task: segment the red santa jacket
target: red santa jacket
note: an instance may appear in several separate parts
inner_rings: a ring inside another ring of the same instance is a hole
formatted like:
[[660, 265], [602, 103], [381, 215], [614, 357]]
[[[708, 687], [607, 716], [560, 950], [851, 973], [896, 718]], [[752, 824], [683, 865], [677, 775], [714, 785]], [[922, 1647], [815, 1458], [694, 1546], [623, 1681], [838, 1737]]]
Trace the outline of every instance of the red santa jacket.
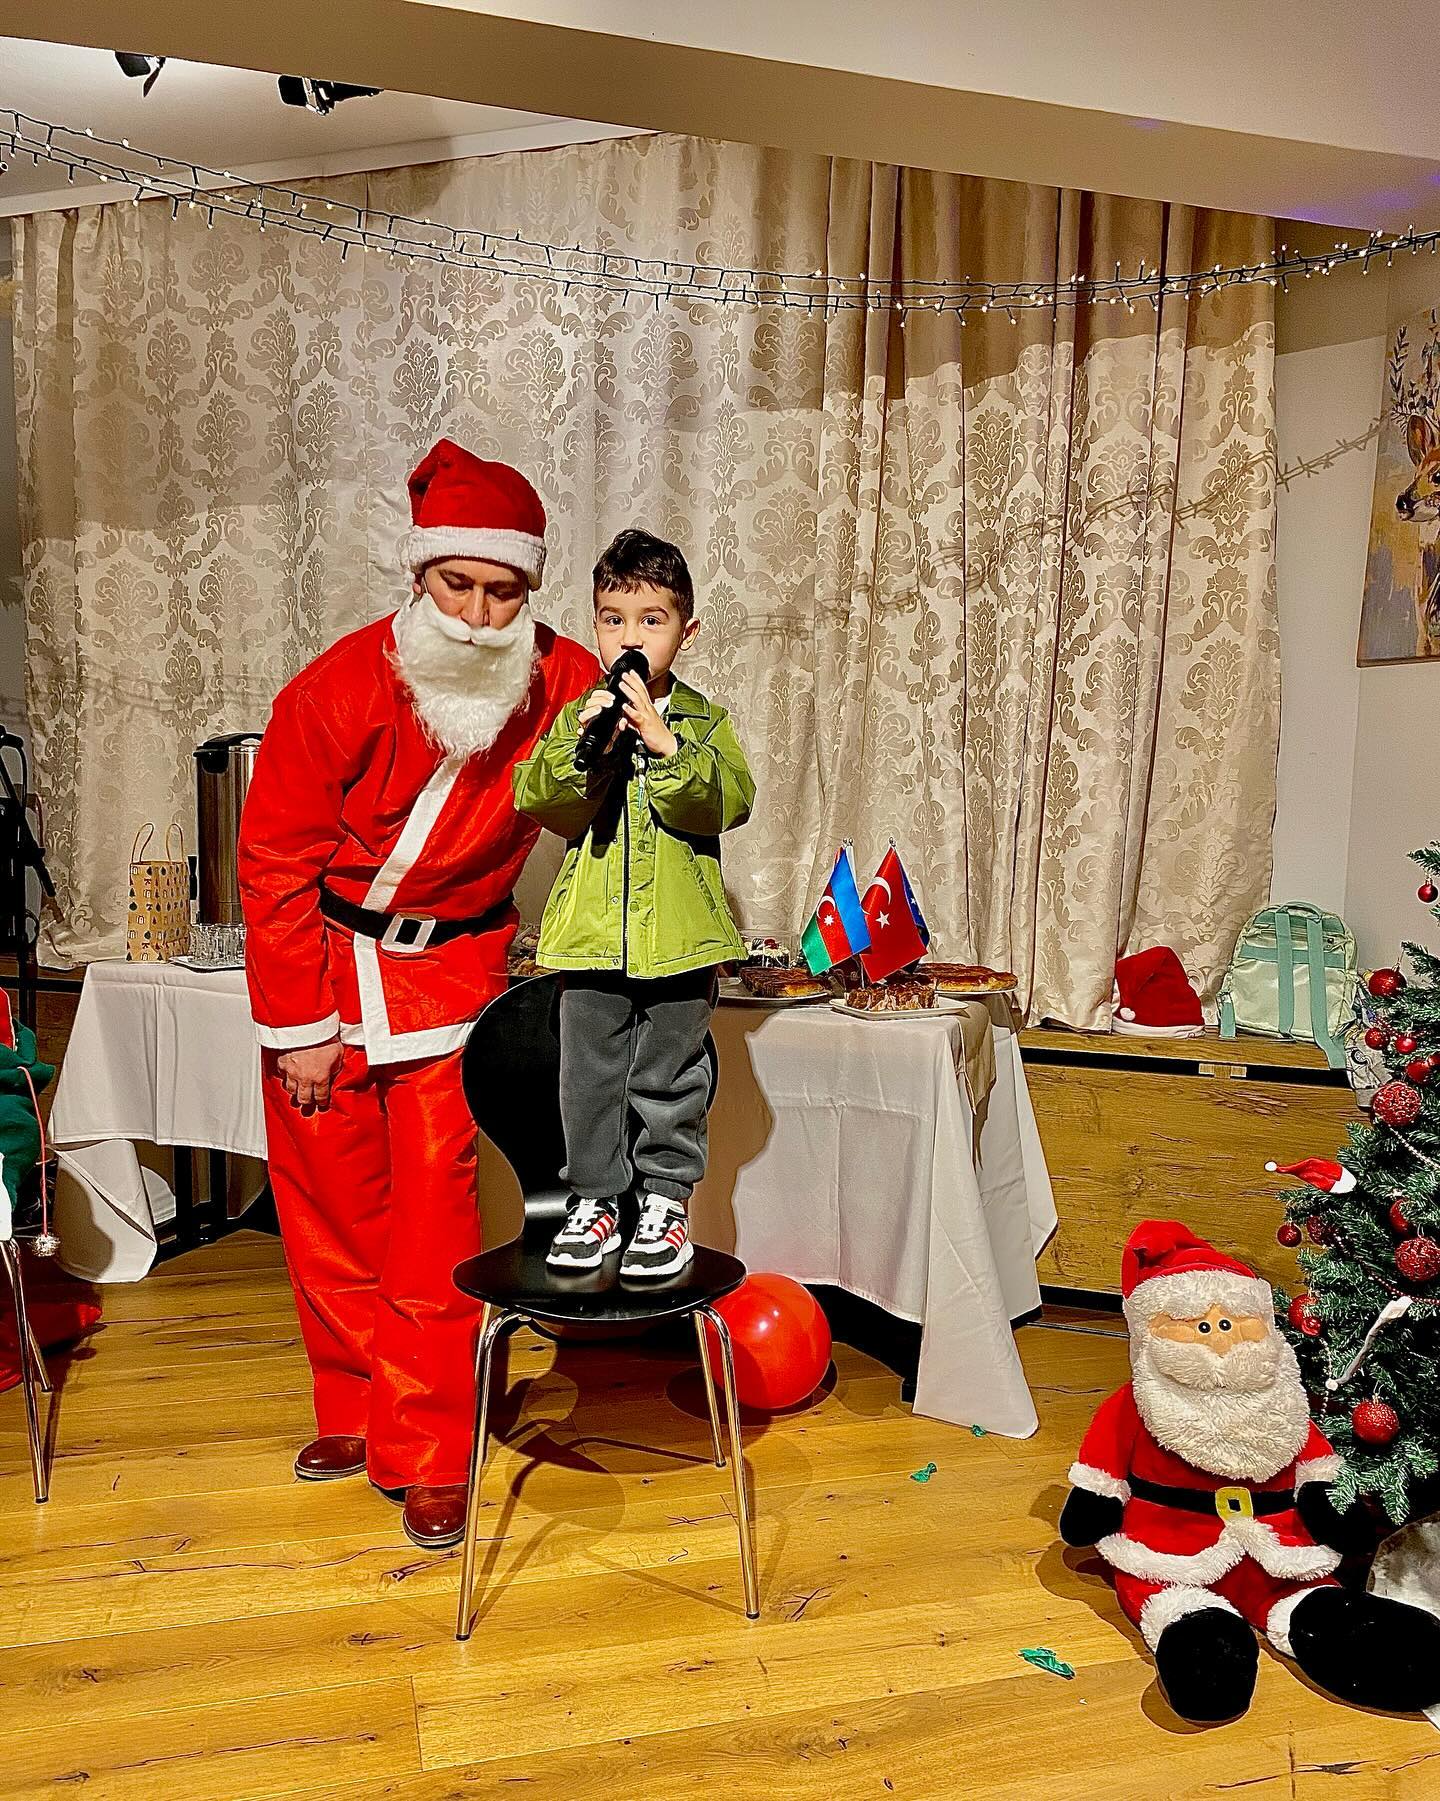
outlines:
[[510, 770], [527, 757], [563, 707], [600, 681], [599, 664], [583, 647], [536, 623], [537, 672], [527, 700], [488, 751], [463, 758], [444, 754], [426, 734], [407, 690], [393, 668], [393, 617], [349, 633], [302, 671], [278, 696], [256, 762], [240, 829], [239, 872], [247, 934], [246, 958], [252, 1011], [261, 1045], [282, 1051], [317, 1044], [335, 1036], [362, 1046], [375, 1064], [441, 1055], [462, 1045], [480, 1008], [505, 985], [505, 955], [517, 925], [513, 905], [496, 927], [412, 952], [394, 951], [321, 918], [320, 882], [344, 899], [379, 911], [448, 919], [476, 917], [506, 904], [540, 827], [514, 810]]
[[[1072, 1485], [1125, 1503], [1120, 1531], [1100, 1540], [1095, 1548], [1115, 1568], [1147, 1581], [1209, 1587], [1248, 1556], [1274, 1577], [1302, 1581], [1326, 1575], [1338, 1565], [1341, 1554], [1314, 1541], [1291, 1503], [1274, 1512], [1255, 1513], [1255, 1496], [1294, 1490], [1309, 1480], [1333, 1481], [1339, 1460], [1312, 1420], [1298, 1457], [1263, 1482], [1238, 1483], [1206, 1473], [1158, 1443], [1142, 1419], [1129, 1382], [1098, 1409], [1068, 1476]], [[1189, 1491], [1206, 1504], [1203, 1512], [1142, 1496], [1131, 1487], [1138, 1482]]]

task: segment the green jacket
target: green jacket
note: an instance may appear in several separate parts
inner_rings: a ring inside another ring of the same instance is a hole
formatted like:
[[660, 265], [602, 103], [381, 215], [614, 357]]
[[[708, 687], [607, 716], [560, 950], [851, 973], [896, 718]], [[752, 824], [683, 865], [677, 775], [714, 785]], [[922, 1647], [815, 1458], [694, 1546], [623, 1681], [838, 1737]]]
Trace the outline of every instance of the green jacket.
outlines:
[[581, 775], [573, 762], [583, 698], [565, 707], [530, 759], [515, 768], [513, 779], [516, 808], [569, 840], [569, 847], [545, 909], [536, 961], [546, 968], [622, 971], [637, 979], [656, 979], [741, 958], [745, 952], [726, 899], [720, 869], [719, 834], [747, 821], [754, 796], [754, 783], [728, 713], [678, 679], [671, 689], [666, 717], [679, 747], [669, 758], [651, 758], [636, 738], [633, 756], [612, 757]]
[[5, 1193], [0, 1198], [0, 1223], [8, 1220], [10, 1207], [17, 1201], [21, 1182], [38, 1163], [41, 1143], [39, 1126], [24, 1070], [28, 1070], [37, 1093], [45, 1088], [53, 1076], [53, 1067], [37, 1059], [34, 1033], [16, 1021], [16, 1049], [0, 1043], [0, 1177]]

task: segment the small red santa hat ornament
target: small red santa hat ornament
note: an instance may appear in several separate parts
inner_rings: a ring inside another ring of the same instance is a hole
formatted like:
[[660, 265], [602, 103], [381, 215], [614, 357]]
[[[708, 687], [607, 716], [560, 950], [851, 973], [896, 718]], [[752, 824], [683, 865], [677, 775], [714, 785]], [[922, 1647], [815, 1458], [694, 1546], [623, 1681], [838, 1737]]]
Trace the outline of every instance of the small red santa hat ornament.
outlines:
[[446, 437], [434, 445], [407, 479], [413, 526], [401, 544], [405, 566], [416, 573], [427, 564], [450, 556], [498, 562], [523, 573], [532, 591], [540, 586], [546, 557], [544, 507], [536, 491], [523, 474], [503, 463], [481, 459]]
[[1124, 1312], [1132, 1333], [1144, 1328], [1160, 1312], [1179, 1318], [1199, 1318], [1215, 1305], [1242, 1315], [1274, 1320], [1273, 1294], [1270, 1284], [1243, 1263], [1196, 1236], [1180, 1221], [1146, 1220], [1134, 1229], [1122, 1252], [1121, 1281]]
[[1322, 1192], [1340, 1195], [1353, 1191], [1358, 1184], [1355, 1175], [1334, 1160], [1310, 1158], [1291, 1165], [1282, 1166], [1273, 1161], [1267, 1162], [1265, 1168], [1268, 1173], [1292, 1176]]
[[1115, 970], [1115, 1013], [1112, 1024], [1116, 1033], [1180, 1037], [1197, 1036], [1203, 1029], [1203, 1013], [1200, 1000], [1173, 948], [1158, 946], [1118, 960]]

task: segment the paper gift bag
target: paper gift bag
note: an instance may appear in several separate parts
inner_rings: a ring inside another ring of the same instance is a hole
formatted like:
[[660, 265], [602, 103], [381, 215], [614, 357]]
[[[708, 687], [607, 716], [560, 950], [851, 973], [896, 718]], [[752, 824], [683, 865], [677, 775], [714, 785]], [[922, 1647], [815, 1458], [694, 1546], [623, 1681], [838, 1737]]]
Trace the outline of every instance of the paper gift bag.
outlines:
[[[127, 961], [165, 961], [188, 952], [190, 935], [189, 870], [184, 854], [183, 831], [174, 823], [167, 829], [164, 858], [143, 858], [156, 828], [148, 822], [137, 835], [131, 854], [127, 927]], [[171, 855], [171, 836], [179, 838], [179, 856]]]

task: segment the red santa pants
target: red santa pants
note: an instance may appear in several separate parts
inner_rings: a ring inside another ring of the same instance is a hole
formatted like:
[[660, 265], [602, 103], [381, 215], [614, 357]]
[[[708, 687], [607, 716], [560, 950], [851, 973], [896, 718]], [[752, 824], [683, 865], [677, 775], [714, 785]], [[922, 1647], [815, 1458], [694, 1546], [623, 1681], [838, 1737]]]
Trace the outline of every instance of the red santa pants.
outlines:
[[371, 1068], [361, 1048], [346, 1046], [328, 1110], [305, 1113], [292, 1103], [277, 1072], [275, 1053], [266, 1053], [263, 1085], [270, 1174], [304, 1342], [313, 1372], [317, 1432], [365, 1437], [370, 1480], [387, 1489], [466, 1481], [474, 1408], [474, 1352], [480, 1307], [457, 1291], [452, 1280], [453, 1267], [482, 1248], [476, 1201], [476, 1130], [460, 1086], [461, 1051], [439, 1058]]
[[1115, 1571], [1116, 1593], [1126, 1617], [1139, 1628], [1152, 1653], [1164, 1628], [1185, 1615], [1210, 1607], [1220, 1607], [1239, 1614], [1254, 1628], [1267, 1635], [1279, 1651], [1289, 1655], [1288, 1624], [1292, 1606], [1285, 1606], [1316, 1587], [1335, 1584], [1332, 1577], [1302, 1580], [1276, 1578], [1248, 1556], [1209, 1587], [1157, 1583]]

